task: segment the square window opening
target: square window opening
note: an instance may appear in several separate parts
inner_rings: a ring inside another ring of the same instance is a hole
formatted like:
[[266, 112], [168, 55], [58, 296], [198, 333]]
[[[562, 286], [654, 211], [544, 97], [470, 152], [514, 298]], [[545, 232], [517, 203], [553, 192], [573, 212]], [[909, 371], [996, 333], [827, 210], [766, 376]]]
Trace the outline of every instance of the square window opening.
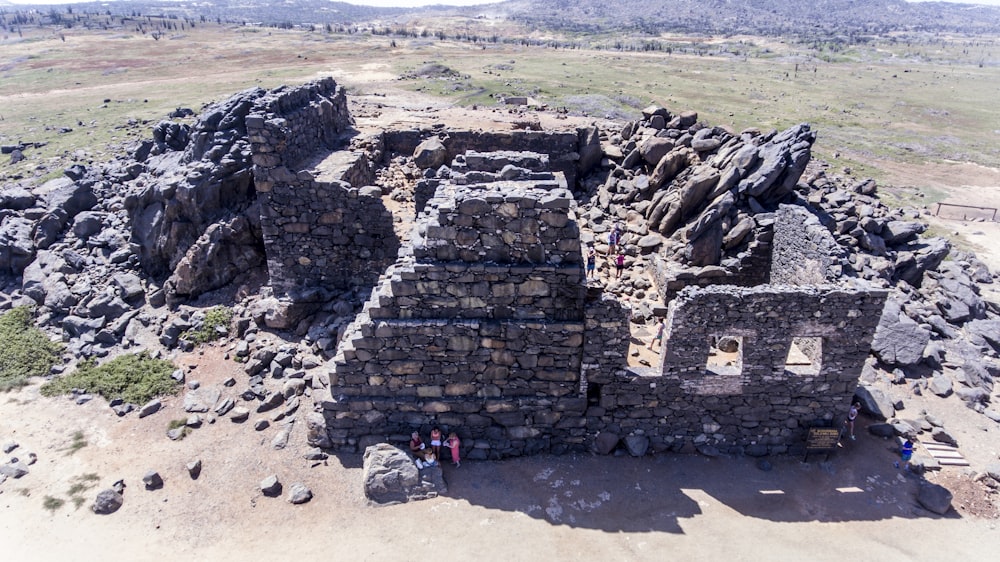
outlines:
[[712, 337], [710, 343], [706, 366], [706, 372], [722, 375], [738, 375], [742, 374], [744, 341], [743, 336], [727, 336]]
[[823, 346], [823, 339], [819, 337], [796, 337], [791, 341], [785, 363], [785, 370], [796, 375], [806, 375], [811, 376], [818, 375], [820, 371]]

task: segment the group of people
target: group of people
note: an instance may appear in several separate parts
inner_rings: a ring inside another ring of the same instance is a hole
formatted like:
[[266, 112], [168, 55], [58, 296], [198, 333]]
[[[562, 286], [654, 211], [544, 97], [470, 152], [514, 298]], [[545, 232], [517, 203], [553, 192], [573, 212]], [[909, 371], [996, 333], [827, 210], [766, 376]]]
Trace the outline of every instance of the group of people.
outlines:
[[446, 439], [442, 439], [443, 435], [440, 429], [436, 427], [431, 430], [429, 446], [423, 442], [418, 432], [412, 432], [409, 447], [416, 460], [418, 468], [437, 465], [441, 458], [441, 446], [449, 448], [451, 452], [452, 463], [455, 467], [460, 467], [460, 440], [456, 432], [451, 432]]
[[[624, 249], [621, 244], [622, 231], [620, 225], [616, 224], [613, 228], [608, 237], [608, 257], [614, 256], [614, 263], [616, 269], [615, 278], [620, 278], [625, 265], [625, 256]], [[586, 264], [587, 279], [593, 278], [596, 273], [596, 251], [594, 247], [590, 246], [588, 252]]]

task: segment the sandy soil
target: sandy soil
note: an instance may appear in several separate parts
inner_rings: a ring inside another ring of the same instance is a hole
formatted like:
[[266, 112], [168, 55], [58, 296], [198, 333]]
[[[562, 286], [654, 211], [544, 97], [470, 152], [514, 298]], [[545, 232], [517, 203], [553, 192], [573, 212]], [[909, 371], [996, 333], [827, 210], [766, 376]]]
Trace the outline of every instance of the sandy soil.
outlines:
[[[34, 451], [39, 459], [26, 477], [0, 484], [0, 547], [5, 559], [150, 560], [164, 556], [214, 560], [246, 554], [282, 558], [349, 554], [365, 561], [403, 552], [418, 556], [468, 553], [487, 560], [588, 559], [662, 560], [665, 552], [698, 558], [835, 560], [853, 556], [928, 559], [947, 556], [981, 560], [999, 539], [995, 521], [956, 513], [941, 518], [922, 509], [913, 501], [919, 479], [892, 466], [896, 457], [887, 442], [868, 436], [860, 422], [857, 441], [849, 441], [827, 461], [823, 457], [771, 459], [771, 471], [760, 470], [753, 460], [670, 455], [648, 458], [575, 456], [520, 459], [501, 462], [465, 462], [460, 468], [444, 467], [449, 490], [445, 497], [390, 507], [368, 507], [361, 492], [360, 456], [350, 455], [321, 462], [305, 462], [302, 427], [294, 429], [287, 449], [275, 452], [269, 444], [280, 423], [256, 433], [251, 424], [258, 416], [241, 425], [224, 418], [195, 430], [181, 442], [164, 437], [168, 420], [185, 417], [178, 396], [152, 417], [117, 419], [100, 399], [78, 406], [68, 399], [39, 397], [36, 386], [6, 395], [0, 405], [0, 441], [16, 440], [22, 445], [10, 454], [24, 457]], [[178, 357], [179, 363], [199, 365], [189, 377], [211, 386], [238, 372], [237, 364], [222, 361], [218, 351]], [[287, 489], [293, 482], [305, 482], [317, 497], [300, 507], [258, 493], [259, 480], [276, 473]], [[96, 491], [121, 478], [126, 480], [125, 504], [117, 514], [96, 517], [88, 508]], [[41, 506], [45, 496], [65, 498], [75, 477], [96, 472], [99, 485], [83, 494], [87, 502], [78, 510], [70, 502], [50, 513]], [[145, 491], [139, 479], [149, 469], [158, 469], [166, 482], [162, 490]], [[192, 481], [183, 466], [196, 457], [205, 463], [201, 477]], [[87, 445], [72, 453], [67, 448], [75, 431], [83, 431]], [[971, 482], [960, 469], [945, 469], [957, 482]]]
[[[889, 442], [870, 437], [859, 422], [858, 441], [849, 441], [826, 461], [822, 457], [770, 459], [770, 470], [762, 470], [754, 459], [672, 455], [645, 458], [580, 456], [542, 457], [494, 462], [465, 462], [460, 468], [444, 467], [449, 490], [445, 497], [390, 507], [368, 507], [361, 489], [360, 455], [348, 455], [323, 462], [305, 461], [304, 427], [294, 426], [287, 448], [276, 452], [270, 444], [282, 421], [258, 432], [252, 422], [266, 414], [254, 414], [242, 425], [223, 418], [203, 425], [179, 442], [165, 437], [168, 422], [188, 416], [182, 410], [183, 393], [167, 400], [164, 410], [146, 418], [117, 418], [100, 398], [79, 406], [67, 398], [41, 398], [35, 385], [0, 397], [0, 442], [17, 441], [21, 446], [3, 458], [39, 456], [27, 476], [0, 484], [0, 552], [5, 560], [92, 560], [231, 559], [242, 556], [277, 559], [332, 557], [372, 560], [401, 555], [418, 558], [471, 556], [482, 560], [660, 560], [679, 557], [737, 560], [986, 559], [1000, 542], [995, 520], [979, 507], [974, 515], [961, 507], [969, 497], [995, 498], [965, 470], [950, 468], [931, 476], [963, 490], [954, 511], [944, 518], [925, 511], [914, 501], [919, 479], [894, 467], [896, 456]], [[419, 125], [441, 122], [469, 127], [506, 128], [523, 116], [499, 109], [448, 111], [442, 102], [410, 93], [395, 101], [368, 93], [351, 100], [360, 126]], [[952, 400], [907, 397], [907, 411], [933, 410], [957, 436], [975, 469], [997, 460], [997, 428]], [[244, 382], [241, 366], [223, 359], [223, 349], [210, 347], [202, 352], [176, 356], [177, 364], [193, 367], [188, 378], [217, 387], [228, 375]], [[301, 507], [259, 493], [259, 481], [275, 473], [286, 487], [301, 481], [312, 489], [316, 498]], [[126, 481], [125, 504], [117, 514], [99, 517], [88, 510], [96, 493], [121, 478]], [[657, 352], [644, 349], [651, 333], [636, 333], [633, 361], [656, 362]], [[68, 490], [86, 474], [96, 474], [95, 486], [76, 496], [85, 500], [75, 508]], [[376, 64], [362, 73], [338, 78], [371, 85], [387, 78]], [[140, 478], [149, 468], [159, 470], [166, 483], [162, 490], [144, 491]], [[200, 478], [192, 481], [183, 465], [199, 457], [205, 464]], [[53, 511], [42, 508], [46, 495], [68, 501]], [[551, 113], [538, 116], [546, 127], [566, 123]], [[82, 432], [86, 445], [73, 452], [74, 433]]]

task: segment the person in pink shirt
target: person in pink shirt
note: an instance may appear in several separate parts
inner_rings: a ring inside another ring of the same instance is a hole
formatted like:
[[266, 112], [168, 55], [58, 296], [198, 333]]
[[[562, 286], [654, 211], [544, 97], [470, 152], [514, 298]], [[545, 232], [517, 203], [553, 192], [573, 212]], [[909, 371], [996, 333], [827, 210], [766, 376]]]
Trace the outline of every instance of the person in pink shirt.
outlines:
[[456, 467], [460, 466], [460, 440], [456, 432], [451, 432], [445, 443], [446, 447], [450, 448], [453, 463]]

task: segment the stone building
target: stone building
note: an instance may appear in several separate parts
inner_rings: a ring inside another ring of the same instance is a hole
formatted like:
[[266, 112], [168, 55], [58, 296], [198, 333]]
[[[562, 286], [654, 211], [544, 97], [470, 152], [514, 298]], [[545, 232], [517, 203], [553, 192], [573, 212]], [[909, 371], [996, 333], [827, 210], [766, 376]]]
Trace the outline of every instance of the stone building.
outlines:
[[[470, 458], [496, 458], [545, 452], [609, 450], [624, 441], [632, 454], [710, 447], [723, 452], [782, 453], [801, 444], [807, 427], [830, 422], [847, 408], [887, 293], [842, 278], [842, 259], [828, 232], [803, 208], [788, 205], [755, 222], [764, 230], [736, 285], [709, 285], [711, 281], [655, 275], [670, 313], [659, 367], [627, 368], [628, 310], [621, 302], [586, 283], [575, 200], [569, 187], [601, 157], [596, 128], [560, 133], [525, 131], [498, 133], [450, 131], [440, 140], [451, 166], [427, 173], [416, 189], [418, 213], [410, 243], [401, 248], [371, 173], [383, 153], [410, 153], [430, 132], [388, 130], [369, 143], [369, 152], [349, 150], [346, 138], [351, 124], [341, 89], [329, 80], [278, 93], [246, 120], [254, 150], [255, 178], [262, 197], [261, 219], [272, 286], [294, 303], [318, 301], [357, 282], [375, 285], [362, 311], [342, 333], [337, 355], [329, 362], [331, 394], [322, 404], [328, 442], [337, 450], [356, 451], [379, 441], [404, 442], [411, 431], [458, 430]], [[714, 347], [721, 338], [736, 345], [728, 355]]]

